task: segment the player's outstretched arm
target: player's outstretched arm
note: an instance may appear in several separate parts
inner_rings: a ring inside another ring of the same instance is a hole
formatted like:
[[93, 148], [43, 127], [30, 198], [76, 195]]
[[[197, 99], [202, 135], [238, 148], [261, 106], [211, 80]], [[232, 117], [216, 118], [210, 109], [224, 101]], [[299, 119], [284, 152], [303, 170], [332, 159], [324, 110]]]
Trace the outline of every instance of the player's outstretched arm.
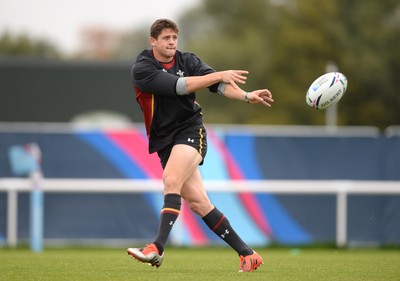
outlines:
[[203, 89], [207, 88], [217, 83], [223, 82], [230, 85], [235, 88], [239, 88], [236, 84], [245, 84], [247, 77], [248, 71], [242, 70], [229, 70], [223, 71], [216, 72], [201, 76], [194, 76], [186, 77], [186, 90], [189, 94], [197, 91]]

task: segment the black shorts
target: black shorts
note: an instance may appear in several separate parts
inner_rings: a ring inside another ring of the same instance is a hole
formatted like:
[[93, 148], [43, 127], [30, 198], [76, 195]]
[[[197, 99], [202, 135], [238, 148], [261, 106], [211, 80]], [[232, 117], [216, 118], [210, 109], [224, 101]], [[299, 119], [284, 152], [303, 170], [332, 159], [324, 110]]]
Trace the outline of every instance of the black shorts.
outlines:
[[166, 147], [157, 152], [161, 162], [163, 168], [165, 168], [169, 158], [172, 149], [174, 145], [179, 144], [185, 144], [195, 148], [199, 153], [203, 159], [199, 165], [203, 164], [207, 151], [207, 133], [205, 128], [203, 124], [201, 124], [184, 129], [180, 131], [175, 134], [173, 142]]

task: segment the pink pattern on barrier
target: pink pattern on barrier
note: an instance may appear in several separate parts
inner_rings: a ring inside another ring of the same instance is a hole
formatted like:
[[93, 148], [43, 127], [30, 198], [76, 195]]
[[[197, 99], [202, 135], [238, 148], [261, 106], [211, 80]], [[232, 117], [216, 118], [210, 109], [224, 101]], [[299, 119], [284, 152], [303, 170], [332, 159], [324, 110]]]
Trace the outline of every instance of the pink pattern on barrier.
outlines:
[[190, 235], [192, 244], [199, 246], [207, 245], [208, 243], [208, 238], [201, 227], [198, 220], [196, 219], [195, 215], [191, 210], [187, 202], [183, 200], [181, 216], [188, 231]]
[[163, 171], [157, 154], [148, 154], [148, 142], [147, 137], [141, 134], [138, 130], [130, 129], [124, 130], [110, 130], [105, 134], [119, 147], [132, 159], [139, 165], [147, 176], [152, 179], [161, 179]]
[[[132, 129], [127, 129], [125, 130], [110, 130], [105, 134], [131, 158], [138, 164], [149, 178], [154, 179], [161, 179], [163, 172], [159, 159], [156, 153], [148, 155], [148, 141], [147, 137], [141, 134], [140, 131]], [[206, 245], [208, 241], [207, 236], [202, 229], [194, 214], [190, 209], [186, 201], [183, 201], [181, 214], [180, 214], [189, 233], [194, 245]]]
[[[238, 195], [245, 208], [253, 219], [256, 224], [260, 229], [264, 233], [268, 236], [272, 236], [272, 231], [267, 218], [263, 214], [262, 210], [258, 202], [255, 197], [252, 193], [244, 192], [240, 192]], [[234, 180], [241, 180], [245, 179], [245, 177], [239, 166], [223, 142], [212, 131], [208, 131], [208, 136], [210, 140], [212, 140], [224, 161], [228, 171], [230, 178]]]

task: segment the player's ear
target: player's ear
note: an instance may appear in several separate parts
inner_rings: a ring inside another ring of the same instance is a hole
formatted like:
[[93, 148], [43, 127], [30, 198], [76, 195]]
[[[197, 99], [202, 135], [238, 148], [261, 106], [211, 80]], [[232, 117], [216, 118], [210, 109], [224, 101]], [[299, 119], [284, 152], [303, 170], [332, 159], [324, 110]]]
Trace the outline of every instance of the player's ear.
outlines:
[[154, 47], [156, 43], [156, 39], [154, 37], [150, 37], [150, 44], [153, 48]]

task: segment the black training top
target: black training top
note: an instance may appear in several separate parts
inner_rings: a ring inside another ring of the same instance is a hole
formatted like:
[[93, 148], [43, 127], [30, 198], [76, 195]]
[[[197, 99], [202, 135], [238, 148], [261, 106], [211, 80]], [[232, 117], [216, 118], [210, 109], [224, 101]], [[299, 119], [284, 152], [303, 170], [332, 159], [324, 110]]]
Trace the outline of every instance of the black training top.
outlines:
[[[151, 50], [145, 50], [137, 56], [132, 68], [132, 79], [137, 101], [143, 112], [147, 135], [149, 139], [149, 152], [152, 153], [160, 150], [173, 142], [175, 133], [192, 125], [202, 121], [201, 107], [195, 100], [195, 92], [188, 95], [176, 95], [176, 84], [179, 77], [200, 76], [215, 72], [216, 71], [200, 60], [195, 54], [177, 51], [173, 60], [169, 63], [161, 63], [155, 59]], [[208, 88], [212, 92], [217, 92], [219, 82]]]

